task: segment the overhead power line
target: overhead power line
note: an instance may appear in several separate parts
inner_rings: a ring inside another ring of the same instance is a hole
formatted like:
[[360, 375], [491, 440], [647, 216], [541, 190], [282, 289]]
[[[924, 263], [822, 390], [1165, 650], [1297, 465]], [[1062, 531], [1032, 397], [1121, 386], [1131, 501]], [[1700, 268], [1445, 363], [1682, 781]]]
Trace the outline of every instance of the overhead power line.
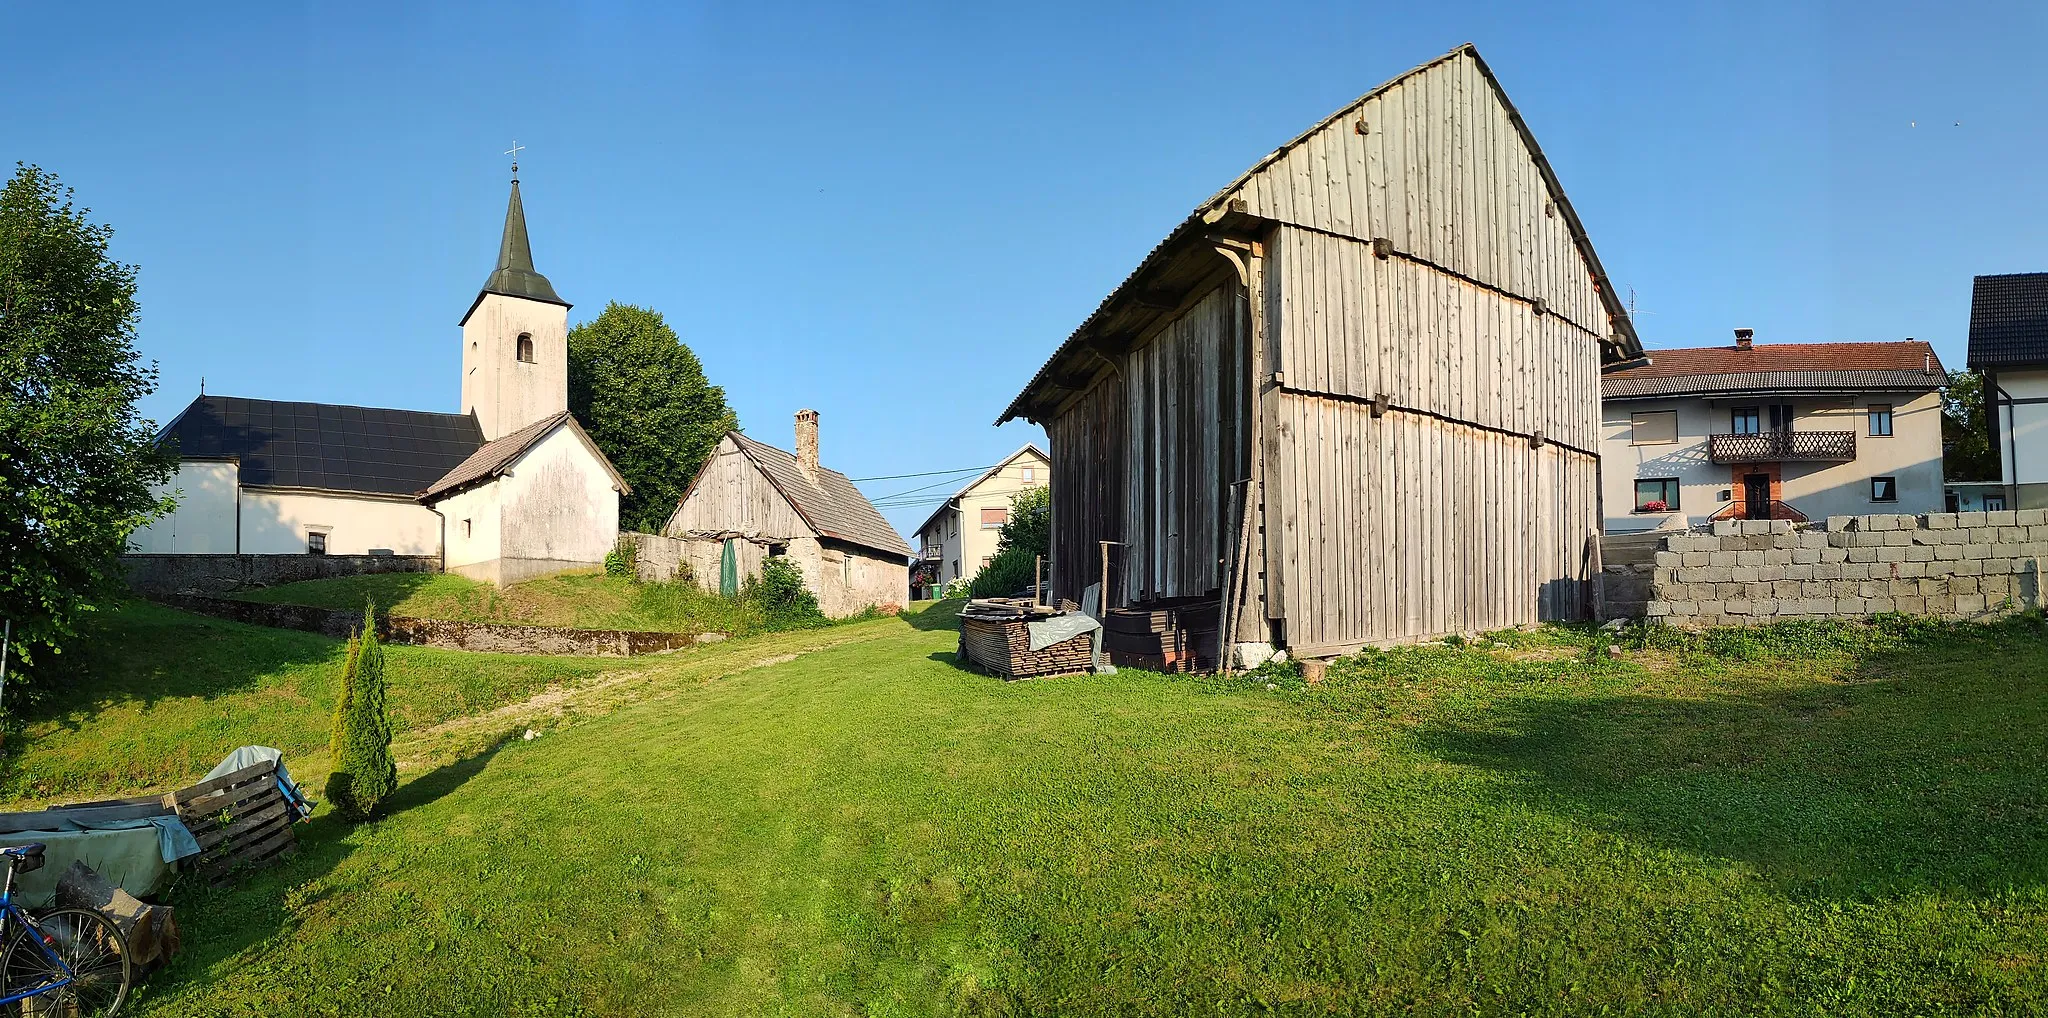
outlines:
[[994, 465], [983, 466], [893, 475], [881, 475], [858, 478], [848, 478], [853, 482], [861, 482], [957, 474], [982, 471], [989, 469]]

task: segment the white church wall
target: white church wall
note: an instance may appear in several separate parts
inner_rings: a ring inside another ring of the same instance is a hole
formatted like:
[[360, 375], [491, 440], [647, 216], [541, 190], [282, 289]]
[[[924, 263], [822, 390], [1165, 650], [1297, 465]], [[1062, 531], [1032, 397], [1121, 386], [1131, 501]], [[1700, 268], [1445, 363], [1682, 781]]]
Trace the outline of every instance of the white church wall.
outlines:
[[501, 518], [498, 497], [500, 492], [498, 484], [486, 484], [460, 492], [441, 501], [436, 506], [447, 519], [448, 539], [446, 571], [488, 582], [498, 583], [497, 564], [499, 557]]
[[[559, 305], [487, 293], [463, 324], [462, 411], [475, 414], [487, 442], [567, 409], [566, 308]], [[528, 335], [533, 342], [533, 361], [521, 361], [518, 356], [518, 337]]]
[[241, 500], [241, 552], [248, 554], [302, 554], [308, 552], [308, 533], [317, 530], [327, 533], [326, 553], [336, 555], [365, 555], [373, 549], [386, 549], [397, 555], [434, 555], [440, 552], [440, 521], [433, 512], [408, 499], [253, 488], [243, 488]]
[[226, 554], [236, 552], [235, 501], [239, 477], [239, 464], [231, 461], [182, 460], [168, 481], [151, 489], [154, 496], [173, 495], [179, 500], [176, 509], [134, 532], [128, 540], [132, 551], [153, 554]]
[[500, 497], [504, 530], [501, 554], [512, 570], [531, 576], [581, 566], [599, 566], [617, 544], [619, 495], [611, 475], [572, 428], [562, 426], [522, 455], [496, 483], [502, 490]]

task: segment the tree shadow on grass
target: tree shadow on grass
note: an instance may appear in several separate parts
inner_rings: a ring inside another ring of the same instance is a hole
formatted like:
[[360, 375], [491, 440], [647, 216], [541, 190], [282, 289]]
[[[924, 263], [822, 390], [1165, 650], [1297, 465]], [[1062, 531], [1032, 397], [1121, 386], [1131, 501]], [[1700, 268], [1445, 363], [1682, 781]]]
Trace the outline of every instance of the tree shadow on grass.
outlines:
[[966, 603], [965, 599], [950, 599], [931, 603], [930, 607], [914, 612], [905, 612], [897, 616], [912, 628], [921, 631], [953, 631], [959, 628], [958, 615]]
[[1471, 724], [1438, 726], [1418, 733], [1423, 748], [1451, 761], [1514, 775], [1535, 796], [1626, 837], [1709, 857], [1741, 861], [1792, 896], [1860, 901], [1918, 891], [1978, 897], [2048, 883], [2048, 685], [2038, 634], [2029, 648], [1989, 631], [1858, 656], [1847, 681], [1729, 692], [1694, 700], [1634, 694], [1593, 698], [1523, 697], [1508, 701]]
[[[221, 887], [208, 887], [189, 874], [170, 896], [182, 936], [181, 951], [167, 968], [151, 977], [149, 990], [160, 993], [182, 981], [205, 978], [216, 967], [291, 929], [301, 912], [312, 908], [337, 889], [319, 883], [358, 850], [360, 838], [351, 838], [358, 827], [329, 810], [296, 827], [297, 854], [273, 868], [240, 875]], [[403, 783], [387, 803], [383, 819], [432, 803], [455, 791], [484, 769], [502, 743], [474, 756], [437, 768]]]

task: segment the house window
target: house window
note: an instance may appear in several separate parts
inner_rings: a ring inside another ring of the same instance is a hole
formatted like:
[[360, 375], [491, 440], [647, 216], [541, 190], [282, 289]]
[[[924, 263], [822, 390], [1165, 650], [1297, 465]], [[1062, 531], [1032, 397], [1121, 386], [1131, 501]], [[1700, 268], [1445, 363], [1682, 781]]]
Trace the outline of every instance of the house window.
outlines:
[[1983, 507], [1984, 511], [2003, 511], [2005, 507], [2005, 498], [2003, 492], [1987, 493], [1982, 498]]
[[1650, 445], [1673, 444], [1677, 443], [1677, 415], [1675, 411], [1636, 413], [1632, 415], [1631, 445]]
[[1680, 491], [1678, 478], [1652, 478], [1635, 480], [1635, 513], [1656, 513], [1676, 511], [1680, 508], [1679, 496]]
[[992, 563], [992, 556], [983, 556], [980, 561], [980, 569], [986, 570]]
[[953, 579], [959, 579], [961, 575], [960, 568], [960, 564], [958, 558], [951, 561], [951, 573]]
[[1876, 502], [1897, 502], [1896, 483], [1896, 478], [1889, 476], [1880, 476], [1871, 478], [1871, 501]]
[[1769, 422], [1771, 430], [1775, 432], [1788, 432], [1793, 430], [1794, 416], [1793, 406], [1788, 404], [1772, 405], [1769, 409]]
[[520, 362], [535, 363], [534, 343], [530, 334], [521, 333], [517, 340], [517, 358]]
[[1027, 465], [1021, 468], [1021, 478], [1024, 483], [1028, 484], [1035, 483], [1036, 476], [1035, 467]]
[[980, 511], [981, 515], [981, 529], [988, 530], [1001, 528], [1007, 520], [1008, 512], [1007, 508], [985, 508]]
[[768, 545], [767, 556], [772, 558], [783, 557], [787, 554], [787, 543], [773, 543]]
[[1760, 433], [1760, 408], [1752, 407], [1746, 408], [1736, 408], [1731, 411], [1731, 433], [1741, 435], [1751, 435]]
[[466, 518], [461, 521], [462, 529], [462, 536], [466, 539], [473, 537], [473, 520]]
[[1868, 434], [1873, 437], [1889, 437], [1893, 435], [1892, 407], [1888, 404], [1871, 404], [1868, 408], [1867, 416], [1868, 422]]
[[319, 531], [312, 531], [307, 534], [307, 553], [313, 555], [325, 555], [327, 551], [327, 534]]

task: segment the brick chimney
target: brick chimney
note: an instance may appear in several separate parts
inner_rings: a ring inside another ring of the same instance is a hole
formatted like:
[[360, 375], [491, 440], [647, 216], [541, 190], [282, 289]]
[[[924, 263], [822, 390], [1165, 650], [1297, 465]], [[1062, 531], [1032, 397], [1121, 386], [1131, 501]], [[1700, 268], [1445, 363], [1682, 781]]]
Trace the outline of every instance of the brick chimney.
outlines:
[[1751, 350], [1753, 346], [1754, 329], [1746, 328], [1736, 328], [1734, 332], [1737, 350]]
[[819, 414], [816, 410], [804, 409], [795, 413], [795, 452], [798, 464], [807, 475], [815, 479], [819, 469]]

